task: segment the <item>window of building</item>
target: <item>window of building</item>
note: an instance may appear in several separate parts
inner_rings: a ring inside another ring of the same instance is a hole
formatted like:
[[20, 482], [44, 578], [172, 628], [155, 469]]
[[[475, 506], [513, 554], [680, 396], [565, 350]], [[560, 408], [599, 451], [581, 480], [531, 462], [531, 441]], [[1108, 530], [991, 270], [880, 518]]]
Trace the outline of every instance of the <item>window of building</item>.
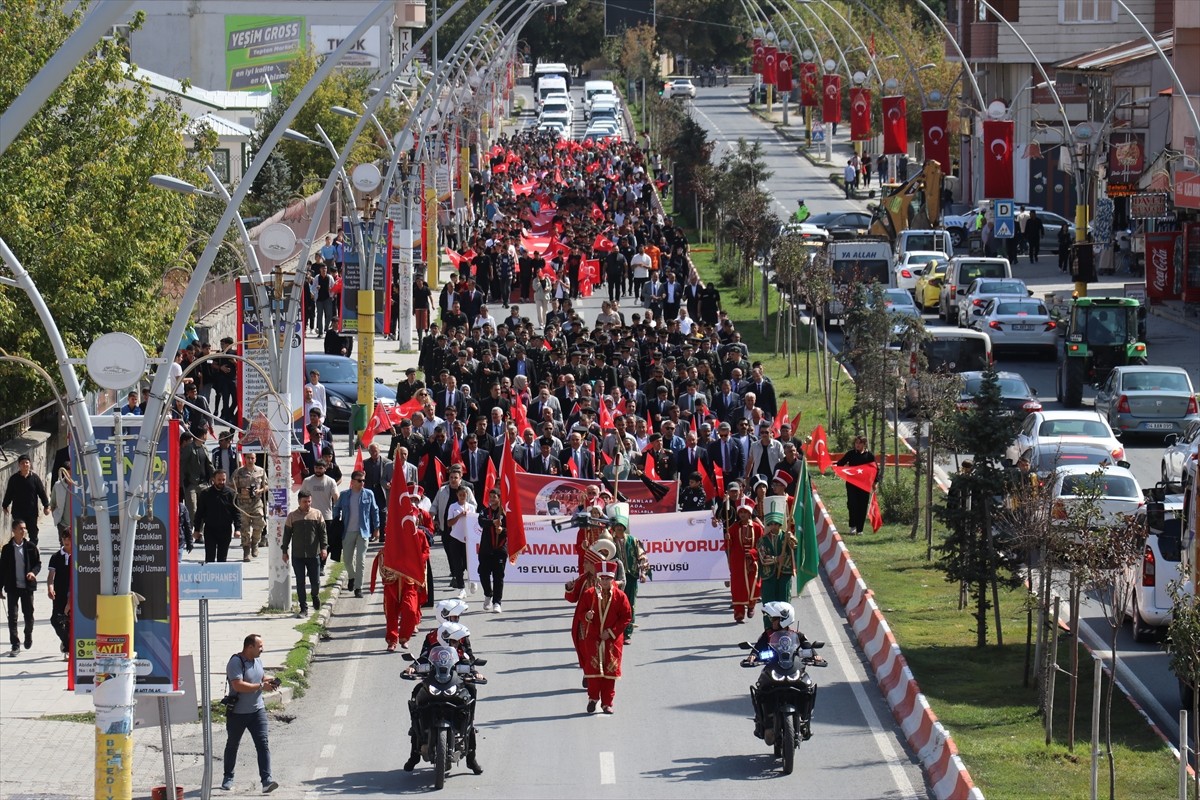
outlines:
[[213, 150], [213, 168], [222, 183], [227, 184], [230, 182], [230, 150], [221, 148]]
[[1112, 0], [1059, 0], [1060, 12], [1060, 22], [1064, 24], [1099, 23], [1110, 23], [1115, 21], [1117, 16], [1116, 3]]
[[990, 22], [999, 22], [1001, 17], [1011, 23], [1016, 23], [1020, 21], [1020, 0], [991, 0], [990, 4], [995, 10], [995, 14], [988, 10], [981, 3], [979, 7], [987, 13], [980, 18]]

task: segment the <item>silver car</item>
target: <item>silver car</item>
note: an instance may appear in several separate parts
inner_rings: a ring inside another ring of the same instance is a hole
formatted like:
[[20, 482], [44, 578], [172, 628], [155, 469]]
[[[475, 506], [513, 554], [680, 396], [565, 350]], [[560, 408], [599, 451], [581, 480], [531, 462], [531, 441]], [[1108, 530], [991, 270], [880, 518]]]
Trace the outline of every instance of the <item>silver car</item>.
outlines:
[[1023, 298], [1033, 296], [1023, 280], [1010, 278], [985, 278], [981, 277], [972, 281], [965, 293], [960, 295], [957, 301], [958, 306], [957, 323], [959, 327], [970, 327], [974, 310], [986, 307], [989, 301], [998, 297], [1006, 297]]
[[1169, 434], [1167, 438], [1167, 446], [1161, 458], [1161, 478], [1164, 485], [1173, 490], [1181, 490], [1185, 483], [1185, 479], [1193, 474], [1200, 458], [1200, 420], [1192, 420], [1187, 426], [1182, 435]]
[[1116, 432], [1155, 435], [1182, 434], [1192, 420], [1200, 419], [1196, 398], [1190, 378], [1185, 369], [1172, 366], [1129, 365], [1115, 367], [1107, 380], [1096, 393], [1095, 409]]

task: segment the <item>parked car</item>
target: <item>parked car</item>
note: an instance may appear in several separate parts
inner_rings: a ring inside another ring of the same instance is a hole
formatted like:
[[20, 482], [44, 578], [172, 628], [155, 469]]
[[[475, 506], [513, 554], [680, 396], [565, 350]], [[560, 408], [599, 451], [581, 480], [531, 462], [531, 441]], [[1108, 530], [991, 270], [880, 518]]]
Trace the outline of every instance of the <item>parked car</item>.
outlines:
[[[1042, 410], [1042, 405], [1038, 399], [1036, 391], [1029, 386], [1023, 376], [1015, 372], [1001, 371], [997, 373], [1002, 405], [1011, 414], [1025, 414]], [[958, 405], [958, 410], [971, 410], [977, 405], [975, 399], [981, 390], [985, 379], [985, 373], [980, 371], [969, 371], [960, 374], [963, 384]]]
[[938, 316], [953, 325], [958, 322], [959, 305], [958, 301], [966, 292], [974, 280], [981, 278], [1012, 278], [1011, 266], [1006, 258], [955, 256], [950, 261], [939, 297]]
[[805, 222], [826, 230], [834, 240], [843, 240], [865, 235], [870, 227], [872, 219], [870, 214], [863, 212], [848, 211], [844, 212], [826, 212], [810, 216]]
[[1035, 350], [1055, 359], [1058, 346], [1057, 322], [1050, 318], [1049, 311], [1041, 301], [1030, 297], [999, 297], [989, 300], [983, 308], [975, 308], [971, 314], [969, 327], [986, 332], [991, 337], [994, 349], [1025, 350]]
[[1058, 523], [1065, 523], [1070, 517], [1071, 505], [1085, 498], [1096, 502], [1098, 514], [1095, 519], [1096, 525], [1119, 524], [1123, 517], [1135, 517], [1146, 503], [1141, 487], [1133, 473], [1129, 468], [1113, 464], [1096, 467], [1088, 466], [1059, 467], [1051, 491], [1051, 518]]
[[1193, 386], [1186, 370], [1176, 366], [1125, 365], [1114, 367], [1108, 378], [1097, 391], [1095, 405], [1097, 412], [1103, 415], [1113, 429], [1126, 433], [1160, 435], [1183, 433], [1190, 422], [1200, 418]]
[[1024, 281], [1018, 279], [977, 278], [970, 282], [965, 291], [959, 294], [957, 300], [958, 308], [956, 316], [959, 327], [969, 327], [974, 310], [984, 308], [989, 300], [999, 297], [1021, 298], [1033, 296]]
[[1137, 517], [1146, 534], [1143, 559], [1135, 566], [1126, 584], [1131, 587], [1131, 602], [1127, 605], [1134, 641], [1145, 642], [1159, 638], [1171, 621], [1173, 604], [1169, 589], [1170, 584], [1180, 578], [1180, 565], [1183, 548], [1183, 496], [1162, 494], [1160, 500], [1154, 497], [1155, 490], [1151, 490], [1151, 500], [1138, 511]]
[[[325, 423], [336, 435], [345, 430], [349, 422], [352, 406], [358, 402], [358, 365], [356, 360], [344, 356], [310, 353], [305, 356], [305, 373], [314, 369], [318, 370], [328, 398], [328, 406], [326, 410]], [[386, 405], [394, 405], [396, 401], [395, 390], [384, 384], [382, 378], [376, 377], [374, 389], [374, 399]]]
[[1161, 477], [1163, 484], [1172, 489], [1181, 489], [1194, 473], [1200, 460], [1200, 420], [1192, 420], [1181, 435], [1169, 434], [1166, 440], [1167, 446], [1161, 458]]
[[949, 259], [944, 253], [933, 251], [909, 251], [901, 254], [897, 259], [893, 272], [894, 277], [893, 281], [895, 286], [914, 293], [917, 283], [930, 263], [944, 263]]
[[685, 78], [678, 78], [671, 81], [667, 86], [664, 94], [668, 98], [686, 97], [692, 99], [696, 98], [696, 88], [691, 79]]
[[804, 243], [826, 243], [831, 240], [829, 233], [825, 230], [808, 222], [798, 223], [789, 221], [784, 223], [780, 226], [779, 237], [798, 236]]
[[1015, 461], [1017, 455], [1034, 446], [1073, 443], [1086, 443], [1106, 446], [1114, 461], [1125, 459], [1125, 450], [1104, 418], [1097, 413], [1085, 411], [1041, 410], [1030, 414], [1023, 422], [1013, 446], [1009, 447], [1009, 459]]
[[[1041, 251], [1058, 253], [1058, 237], [1059, 231], [1063, 226], [1067, 227], [1071, 242], [1075, 241], [1075, 232], [1076, 228], [1074, 222], [1056, 213], [1033, 207], [1028, 206], [1025, 208], [1036, 210], [1038, 218], [1043, 222], [1043, 231], [1041, 239]], [[1027, 252], [1027, 246], [1022, 244], [1019, 248], [1019, 252], [1023, 253]]]
[[915, 300], [924, 312], [937, 312], [941, 290], [944, 283], [948, 264], [944, 262], [934, 262], [925, 269], [917, 280], [914, 290]]
[[1107, 446], [1103, 444], [1049, 442], [1035, 445], [1019, 454], [1029, 460], [1031, 472], [1046, 481], [1060, 468], [1071, 466], [1086, 466], [1094, 469], [1100, 466], [1115, 463], [1119, 466], [1129, 466], [1127, 461], [1114, 461], [1112, 455]]

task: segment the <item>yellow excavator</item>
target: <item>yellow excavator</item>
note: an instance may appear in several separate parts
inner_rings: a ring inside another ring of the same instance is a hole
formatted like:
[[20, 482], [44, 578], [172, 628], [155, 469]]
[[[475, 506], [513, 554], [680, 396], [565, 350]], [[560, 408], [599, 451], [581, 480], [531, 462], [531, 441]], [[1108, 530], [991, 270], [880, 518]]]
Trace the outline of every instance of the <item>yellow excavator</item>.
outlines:
[[923, 230], [936, 228], [941, 218], [943, 179], [942, 167], [937, 160], [926, 161], [920, 172], [905, 183], [891, 186], [891, 190], [873, 210], [873, 220], [869, 231], [870, 235], [887, 236], [890, 242], [894, 245], [900, 233], [907, 229]]

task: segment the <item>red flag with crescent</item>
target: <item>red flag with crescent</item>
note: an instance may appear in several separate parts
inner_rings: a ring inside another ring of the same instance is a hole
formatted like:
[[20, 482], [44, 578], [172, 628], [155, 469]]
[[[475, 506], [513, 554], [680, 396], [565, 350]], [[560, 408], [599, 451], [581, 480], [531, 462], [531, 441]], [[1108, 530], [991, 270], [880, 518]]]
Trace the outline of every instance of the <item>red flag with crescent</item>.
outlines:
[[776, 81], [777, 48], [773, 46], [768, 46], [764, 48], [763, 68], [763, 83], [770, 85], [775, 85]]
[[816, 461], [819, 473], [823, 475], [827, 469], [832, 466], [832, 459], [828, 449], [826, 432], [823, 425], [817, 425], [812, 433], [809, 451], [809, 455]]
[[822, 118], [824, 123], [832, 123], [841, 122], [841, 91], [840, 76], [835, 74], [825, 74], [822, 83], [823, 93]]
[[775, 418], [772, 425], [772, 429], [776, 436], [781, 432], [782, 424], [788, 420], [788, 409], [786, 399], [781, 405]]
[[943, 172], [948, 170], [950, 163], [950, 145], [948, 129], [949, 117], [947, 109], [923, 110], [922, 115], [925, 161], [933, 160], [938, 162], [942, 167]]
[[880, 507], [878, 503], [877, 495], [873, 493], [871, 496], [868, 512], [868, 516], [873, 532], [876, 532], [884, 525]]
[[984, 197], [991, 199], [1011, 199], [1014, 195], [1014, 180], [1013, 147], [1014, 125], [1013, 120], [984, 120], [983, 126], [984, 186]]
[[902, 155], [907, 153], [908, 143], [906, 98], [902, 96], [890, 96], [881, 98], [882, 114], [883, 151], [885, 155], [897, 154]]
[[500, 461], [500, 498], [502, 507], [505, 513], [505, 522], [508, 535], [510, 561], [515, 563], [519, 554], [526, 548], [527, 542], [522, 512], [520, 492], [517, 487], [516, 464], [511, 448], [511, 442], [505, 440]]
[[776, 70], [776, 86], [780, 92], [791, 92], [793, 88], [793, 78], [792, 73], [793, 65], [792, 56], [786, 52], [780, 52], [777, 57]]
[[799, 69], [799, 79], [801, 98], [801, 107], [814, 107], [818, 106], [817, 93], [817, 64], [812, 62], [802, 62]]
[[752, 40], [752, 71], [756, 74], [762, 74], [763, 69], [764, 49], [761, 38], [756, 38]]
[[868, 89], [860, 87], [852, 87], [850, 91], [851, 123], [851, 139], [855, 141], [864, 141], [871, 138], [871, 95]]
[[872, 463], [855, 466], [834, 466], [833, 470], [835, 474], [849, 484], [867, 492], [872, 492], [877, 472], [877, 465]]

